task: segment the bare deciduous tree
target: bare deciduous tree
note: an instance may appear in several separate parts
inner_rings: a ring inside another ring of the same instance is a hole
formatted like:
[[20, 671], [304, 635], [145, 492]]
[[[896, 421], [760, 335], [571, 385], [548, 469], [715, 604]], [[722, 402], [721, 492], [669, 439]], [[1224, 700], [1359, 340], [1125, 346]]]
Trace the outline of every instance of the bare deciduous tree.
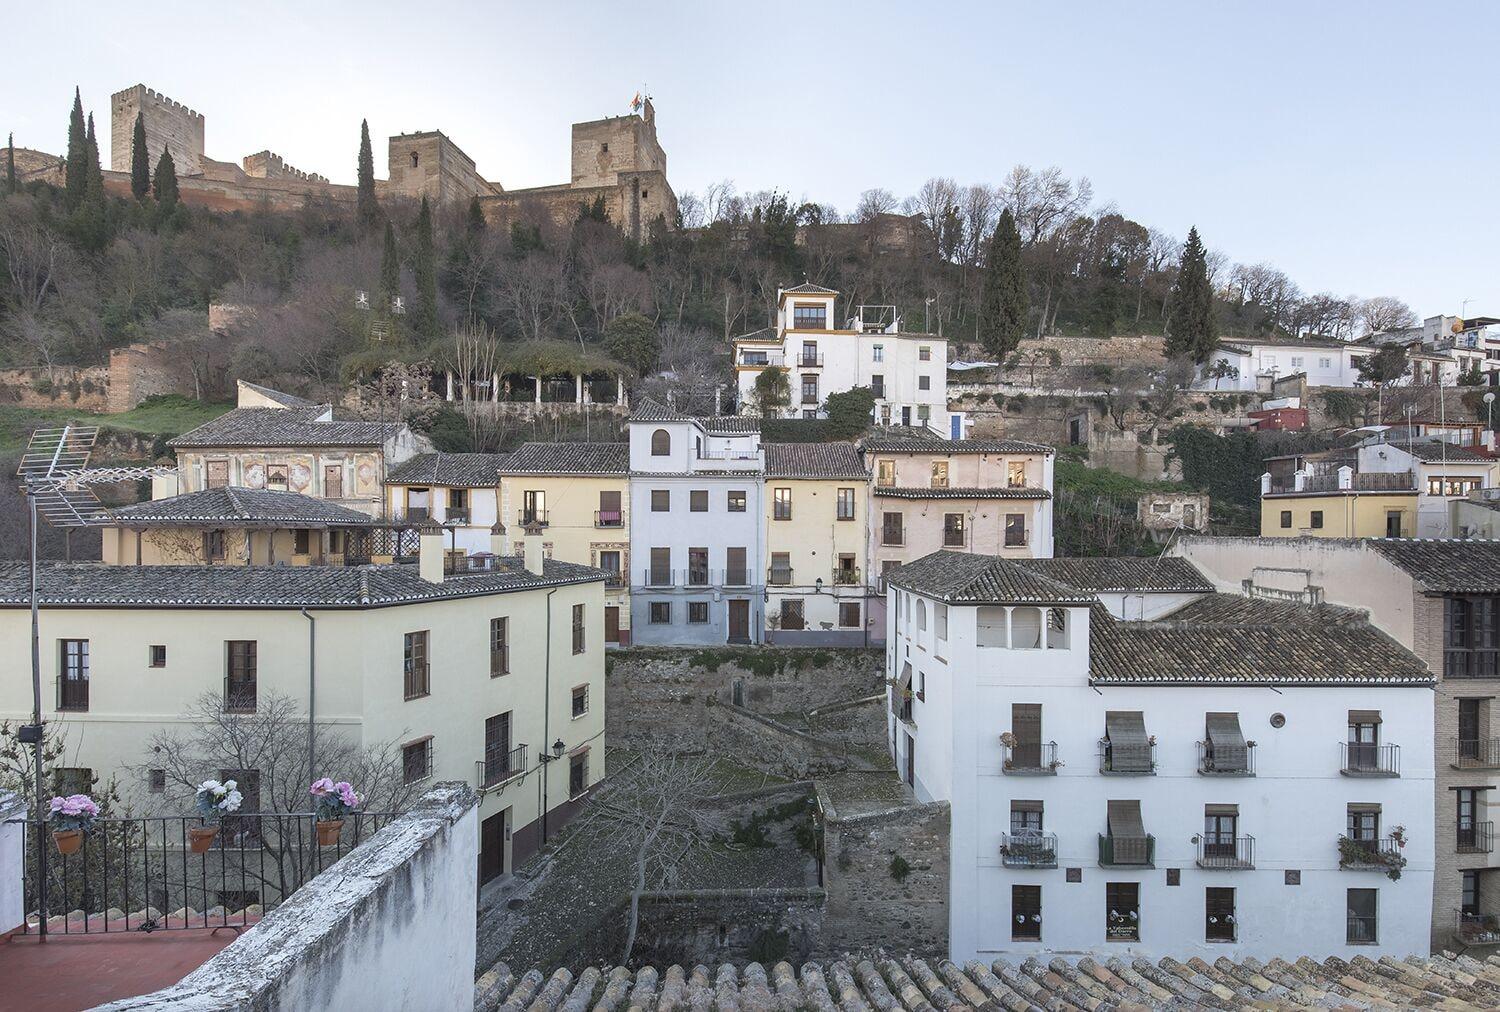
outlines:
[[1366, 331], [1373, 333], [1400, 329], [1412, 326], [1416, 320], [1415, 314], [1409, 306], [1399, 299], [1391, 296], [1378, 296], [1364, 300], [1359, 304], [1358, 313]]

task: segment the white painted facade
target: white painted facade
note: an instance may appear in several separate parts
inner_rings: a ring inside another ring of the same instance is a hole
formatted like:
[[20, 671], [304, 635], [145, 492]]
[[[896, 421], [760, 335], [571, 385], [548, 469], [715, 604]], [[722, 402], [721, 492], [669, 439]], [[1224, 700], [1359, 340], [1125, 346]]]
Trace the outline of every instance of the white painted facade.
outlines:
[[1414, 473], [1417, 492], [1417, 525], [1415, 536], [1421, 538], [1446, 538], [1458, 535], [1453, 523], [1452, 503], [1465, 499], [1470, 491], [1494, 488], [1497, 483], [1497, 461], [1472, 461], [1473, 452], [1456, 446], [1453, 453], [1464, 458], [1445, 461], [1423, 460], [1395, 443], [1376, 443], [1358, 448], [1358, 472]]
[[[1308, 386], [1353, 387], [1359, 385], [1359, 375], [1353, 364], [1350, 347], [1331, 347], [1322, 341], [1303, 344], [1292, 342], [1261, 342], [1236, 340], [1222, 345], [1213, 352], [1209, 367], [1203, 367], [1192, 387], [1196, 390], [1253, 392], [1269, 388], [1270, 381], [1299, 373], [1306, 374]], [[1236, 376], [1216, 380], [1206, 376], [1206, 369], [1222, 361], [1237, 370]]]
[[[945, 605], [933, 598], [892, 587], [886, 673], [896, 680], [912, 664], [912, 721], [888, 717], [897, 768], [910, 771], [917, 799], [948, 801], [951, 808], [950, 953], [955, 962], [1072, 952], [1188, 959], [1409, 955], [1426, 952], [1433, 883], [1433, 699], [1428, 688], [1189, 686], [1091, 686], [1089, 682], [1089, 611], [1083, 607], [1063, 607], [1064, 627], [1049, 632], [1045, 649], [1011, 649], [1007, 636], [1044, 628], [1039, 608]], [[1338, 844], [1350, 803], [1379, 804], [1382, 836], [1404, 826], [1406, 865], [1398, 882], [1379, 871], [1340, 870]], [[1382, 741], [1402, 747], [1399, 778], [1354, 778], [1341, 775], [1339, 743], [1346, 740], [1348, 711], [1379, 709]], [[1101, 774], [1098, 740], [1105, 734], [1106, 711], [1139, 711], [1156, 743], [1154, 775]], [[1198, 749], [1208, 712], [1236, 713], [1245, 738], [1255, 742], [1254, 776], [1206, 776], [1198, 772]], [[1002, 734], [1012, 729], [1012, 704], [1041, 704], [1041, 741], [1056, 742], [1059, 765], [1052, 775], [1006, 773]], [[1144, 831], [1155, 838], [1151, 867], [1102, 867], [1100, 859], [1109, 801], [1138, 801]], [[1253, 837], [1253, 870], [1207, 870], [1197, 865], [1207, 806], [1237, 805], [1238, 835]], [[1040, 804], [1042, 832], [1056, 835], [1056, 868], [1006, 867], [1000, 851], [1016, 802]], [[1106, 940], [1108, 883], [1138, 885], [1137, 940]], [[1376, 889], [1375, 943], [1351, 944], [1346, 940], [1348, 889]], [[1041, 886], [1039, 940], [1013, 938], [1012, 886]], [[1234, 941], [1207, 941], [1206, 906], [1208, 888], [1233, 889]], [[1284, 727], [1273, 727], [1272, 714], [1284, 715]], [[1174, 868], [1181, 884], [1167, 883]]]
[[[498, 476], [494, 485], [463, 487], [406, 484], [386, 484], [387, 516], [394, 521], [425, 517], [445, 526], [445, 540], [448, 546], [472, 554], [490, 551], [490, 534], [498, 518], [497, 490]], [[518, 524], [513, 533], [519, 538], [520, 532]]]

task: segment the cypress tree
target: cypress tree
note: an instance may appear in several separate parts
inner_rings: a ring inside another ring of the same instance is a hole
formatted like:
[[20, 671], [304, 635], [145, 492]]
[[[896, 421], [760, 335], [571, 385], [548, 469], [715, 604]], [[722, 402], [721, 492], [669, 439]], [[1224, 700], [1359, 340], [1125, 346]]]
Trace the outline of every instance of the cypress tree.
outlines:
[[85, 168], [86, 172], [85, 187], [85, 197], [91, 189], [96, 184], [101, 196], [103, 191], [102, 168], [92, 112], [87, 116]]
[[65, 181], [64, 204], [70, 212], [82, 202], [87, 188], [87, 137], [80, 91], [75, 86], [75, 99], [69, 122], [67, 156], [65, 166]]
[[12, 132], [8, 139], [6, 170], [6, 194], [14, 194], [17, 190], [17, 186], [14, 153], [14, 137]]
[[474, 239], [483, 234], [487, 225], [478, 196], [471, 197], [466, 222], [466, 231], [468, 238]]
[[413, 329], [423, 338], [437, 337], [437, 298], [433, 222], [428, 198], [424, 195], [421, 202], [417, 223], [416, 249], [413, 267], [416, 285], [416, 305], [413, 317]]
[[381, 269], [379, 295], [382, 312], [389, 312], [394, 299], [399, 293], [400, 267], [394, 229], [391, 223], [387, 220], [384, 231], [384, 246]]
[[153, 181], [153, 194], [163, 214], [167, 214], [174, 210], [178, 200], [178, 186], [174, 163], [169, 151], [165, 146], [157, 165]]
[[151, 190], [151, 173], [144, 126], [143, 113], [138, 112], [133, 128], [131, 154], [131, 190], [137, 200], [143, 200]]
[[1001, 360], [1017, 348], [1024, 333], [1029, 307], [1024, 270], [1021, 258], [1021, 241], [1011, 210], [1007, 207], [1002, 213], [989, 244], [980, 312], [980, 340], [987, 353]]
[[1166, 350], [1169, 357], [1185, 356], [1200, 364], [1208, 360], [1216, 345], [1217, 331], [1213, 308], [1213, 296], [1206, 263], [1206, 251], [1194, 227], [1190, 231], [1185, 244], [1177, 277], [1170, 295]]
[[362, 120], [357, 173], [357, 203], [356, 208], [357, 224], [361, 231], [369, 232], [379, 225], [382, 214], [375, 194], [373, 156], [367, 120]]

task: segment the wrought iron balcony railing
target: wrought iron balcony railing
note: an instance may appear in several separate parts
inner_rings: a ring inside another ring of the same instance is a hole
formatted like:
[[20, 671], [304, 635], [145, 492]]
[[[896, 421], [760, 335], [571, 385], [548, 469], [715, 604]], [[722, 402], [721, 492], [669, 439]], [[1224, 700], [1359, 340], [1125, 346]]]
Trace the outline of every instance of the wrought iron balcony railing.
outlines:
[[1057, 866], [1057, 835], [1051, 833], [1023, 832], [1002, 834], [1000, 850], [1003, 865], [1007, 867], [1040, 868], [1053, 868]]
[[1255, 743], [1248, 741], [1243, 749], [1235, 748], [1216, 747], [1210, 741], [1199, 741], [1197, 745], [1198, 749], [1198, 773], [1207, 776], [1255, 776]]
[[1057, 756], [1057, 744], [1053, 742], [1036, 742], [1016, 741], [1013, 745], [1001, 740], [1004, 753], [1002, 772], [1006, 774], [1027, 775], [1055, 775], [1060, 764]]
[[1473, 822], [1458, 825], [1456, 829], [1456, 848], [1458, 853], [1491, 853], [1494, 848], [1494, 823], [1488, 822]]
[[1452, 739], [1450, 766], [1461, 769], [1489, 769], [1500, 768], [1500, 738], [1467, 739], [1461, 738]]
[[508, 748], [486, 748], [484, 758], [476, 762], [478, 783], [482, 790], [492, 789], [526, 772], [527, 758], [527, 745], [523, 744]]
[[1204, 833], [1199, 836], [1196, 863], [1200, 868], [1218, 870], [1248, 870], [1254, 868], [1255, 839], [1250, 836], [1233, 836], [1221, 833]]
[[1156, 746], [1154, 742], [1140, 744], [1112, 742], [1107, 738], [1100, 738], [1099, 743], [1100, 773], [1112, 775], [1154, 775], [1156, 764]]
[[1340, 742], [1341, 772], [1345, 776], [1368, 777], [1398, 777], [1400, 773], [1400, 746], [1392, 744], [1375, 744]]
[[594, 527], [599, 528], [619, 528], [623, 526], [623, 510], [597, 510], [594, 515]]

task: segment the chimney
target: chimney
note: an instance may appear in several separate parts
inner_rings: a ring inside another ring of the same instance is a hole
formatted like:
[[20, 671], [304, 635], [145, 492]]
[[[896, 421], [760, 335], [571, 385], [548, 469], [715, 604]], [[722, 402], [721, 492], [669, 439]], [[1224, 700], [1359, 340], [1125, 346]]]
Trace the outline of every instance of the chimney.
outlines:
[[425, 524], [419, 530], [419, 574], [422, 580], [430, 583], [441, 584], [444, 578], [444, 533], [442, 528], [435, 524]]
[[542, 540], [542, 525], [534, 520], [523, 527], [525, 535], [523, 539], [524, 564], [527, 572], [540, 576], [544, 574], [544, 556]]
[[503, 523], [497, 520], [490, 532], [490, 553], [498, 558], [508, 557], [511, 553], [509, 538]]

